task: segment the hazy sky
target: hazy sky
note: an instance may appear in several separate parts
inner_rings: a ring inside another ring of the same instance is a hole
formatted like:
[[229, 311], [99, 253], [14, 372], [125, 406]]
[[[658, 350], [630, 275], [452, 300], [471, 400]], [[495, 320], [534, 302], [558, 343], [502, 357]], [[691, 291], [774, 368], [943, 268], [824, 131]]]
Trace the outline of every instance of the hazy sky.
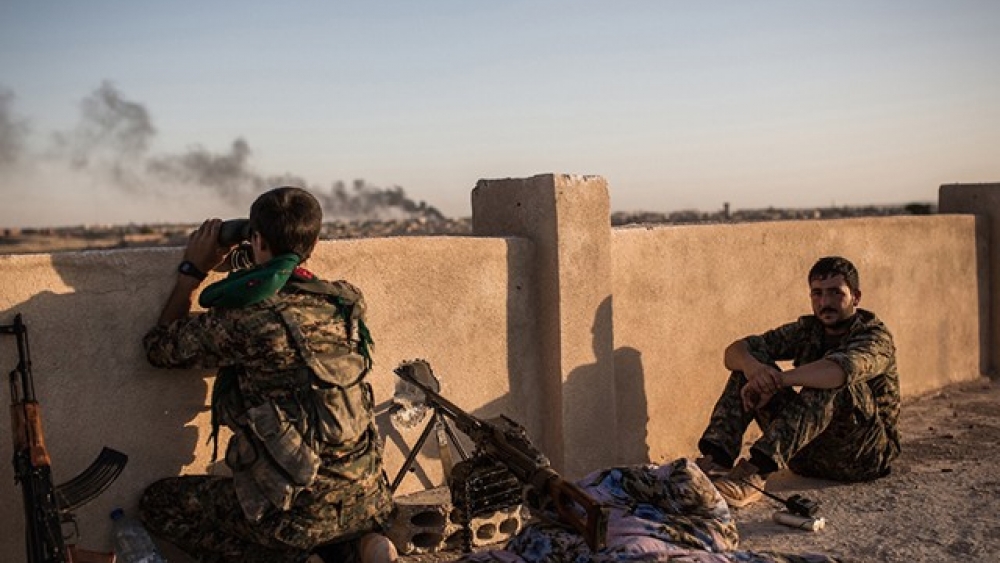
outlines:
[[243, 214], [254, 193], [278, 180], [301, 181], [324, 195], [343, 180], [346, 194], [375, 196], [400, 186], [413, 201], [423, 201], [454, 217], [470, 215], [470, 191], [479, 178], [525, 177], [548, 172], [602, 175], [609, 183], [613, 210], [666, 211], [689, 208], [843, 205], [934, 201], [942, 183], [1000, 181], [1000, 1], [806, 1], [569, 1], [243, 2], [185, 2], [3, 0], [0, 11], [0, 226], [36, 226], [104, 222], [192, 221]]

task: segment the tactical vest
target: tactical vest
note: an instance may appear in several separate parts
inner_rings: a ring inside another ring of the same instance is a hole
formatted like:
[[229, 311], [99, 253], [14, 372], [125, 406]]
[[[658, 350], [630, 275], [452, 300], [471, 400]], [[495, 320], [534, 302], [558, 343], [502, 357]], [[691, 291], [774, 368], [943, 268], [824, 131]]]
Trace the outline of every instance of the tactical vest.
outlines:
[[[337, 313], [346, 324], [351, 351], [347, 353], [329, 354], [314, 354], [301, 328], [303, 320], [301, 311], [285, 302], [281, 293], [263, 303], [279, 315], [293, 345], [304, 360], [305, 366], [288, 372], [288, 393], [281, 397], [262, 400], [246, 388], [245, 370], [238, 375], [238, 387], [224, 398], [225, 423], [234, 431], [226, 452], [226, 462], [232, 471], [237, 496], [246, 517], [252, 521], [259, 521], [269, 509], [288, 510], [300, 492], [308, 488], [315, 480], [321, 463], [320, 454], [324, 447], [355, 444], [368, 432], [375, 436], [373, 413], [374, 403], [372, 388], [366, 380], [371, 364], [368, 348], [371, 343], [363, 319], [364, 312], [359, 293], [350, 285], [313, 280], [308, 282], [290, 281], [283, 292], [302, 292], [322, 295], [337, 308]], [[255, 404], [244, 404], [247, 397]]]

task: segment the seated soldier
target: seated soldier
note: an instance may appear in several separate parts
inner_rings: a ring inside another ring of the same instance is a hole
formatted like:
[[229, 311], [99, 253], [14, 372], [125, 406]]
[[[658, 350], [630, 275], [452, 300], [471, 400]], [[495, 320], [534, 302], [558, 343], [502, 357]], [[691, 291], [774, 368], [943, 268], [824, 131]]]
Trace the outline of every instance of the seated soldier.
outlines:
[[[889, 473], [891, 463], [901, 451], [897, 424], [900, 408], [900, 394], [893, 339], [888, 329], [873, 312], [858, 308], [861, 296], [858, 273], [852, 262], [840, 257], [824, 257], [811, 268], [808, 277], [813, 314], [755, 336], [735, 341], [725, 350], [724, 365], [733, 370], [698, 446], [702, 455], [697, 464], [715, 479], [716, 486], [731, 507], [741, 507], [760, 499], [768, 476], [786, 466], [799, 475], [849, 482], [873, 480]], [[748, 459], [738, 459], [745, 431], [754, 419], [764, 434], [750, 447]], [[791, 360], [795, 368], [782, 372], [775, 362]]]

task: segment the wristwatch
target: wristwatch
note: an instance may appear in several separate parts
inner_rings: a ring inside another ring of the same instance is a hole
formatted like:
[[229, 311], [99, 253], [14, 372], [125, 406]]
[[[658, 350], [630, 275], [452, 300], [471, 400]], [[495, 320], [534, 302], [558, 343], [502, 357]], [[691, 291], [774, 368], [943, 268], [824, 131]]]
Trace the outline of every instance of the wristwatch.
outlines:
[[196, 278], [197, 280], [201, 281], [206, 280], [207, 274], [199, 269], [191, 262], [187, 260], [183, 260], [178, 266], [177, 271], [181, 274]]

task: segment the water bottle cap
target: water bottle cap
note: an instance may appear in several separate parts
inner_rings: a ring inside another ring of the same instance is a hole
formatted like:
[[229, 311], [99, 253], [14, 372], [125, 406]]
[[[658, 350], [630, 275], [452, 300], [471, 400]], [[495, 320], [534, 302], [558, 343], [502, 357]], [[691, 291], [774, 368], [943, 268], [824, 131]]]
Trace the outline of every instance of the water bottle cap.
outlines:
[[110, 514], [110, 518], [113, 520], [117, 520], [123, 517], [124, 515], [124, 510], [121, 508], [115, 508]]

